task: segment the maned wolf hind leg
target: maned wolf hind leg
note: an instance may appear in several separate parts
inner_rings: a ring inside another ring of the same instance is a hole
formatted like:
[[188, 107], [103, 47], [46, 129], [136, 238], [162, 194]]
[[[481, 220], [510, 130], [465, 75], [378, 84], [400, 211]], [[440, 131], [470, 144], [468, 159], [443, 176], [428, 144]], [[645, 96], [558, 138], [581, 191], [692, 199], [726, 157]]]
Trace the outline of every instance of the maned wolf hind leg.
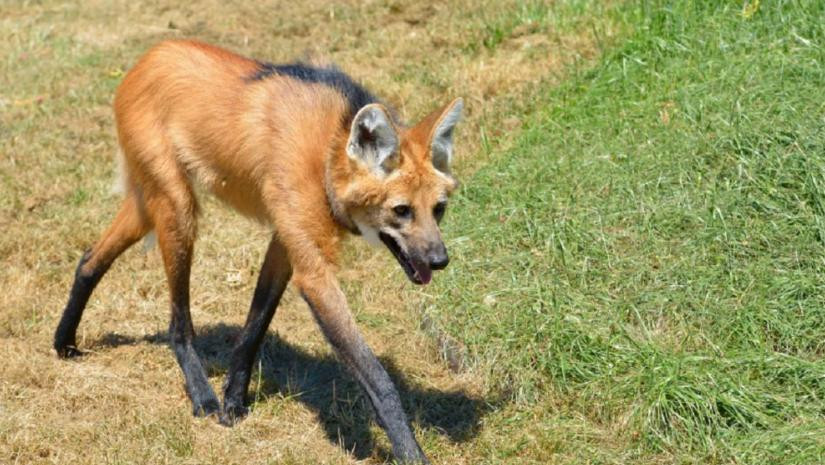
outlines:
[[81, 354], [76, 345], [76, 333], [85, 307], [92, 292], [102, 277], [117, 257], [130, 246], [140, 239], [149, 231], [150, 227], [139, 200], [134, 192], [129, 192], [112, 224], [102, 235], [95, 245], [84, 253], [77, 267], [73, 284], [68, 301], [54, 336], [54, 347], [59, 357], [64, 358], [74, 357]]
[[230, 366], [224, 386], [224, 403], [220, 423], [229, 426], [233, 425], [245, 417], [248, 411], [245, 405], [252, 367], [261, 343], [292, 273], [286, 250], [277, 237], [273, 236], [268, 248], [256, 287], [247, 320], [233, 348]]
[[207, 378], [205, 371], [193, 345], [194, 330], [190, 312], [189, 287], [192, 256], [195, 237], [196, 203], [193, 195], [187, 184], [181, 180], [174, 192], [159, 193], [147, 200], [147, 209], [151, 214], [164, 264], [171, 296], [170, 343], [183, 373], [187, 393], [192, 403], [194, 416], [208, 416], [219, 412], [220, 404]]

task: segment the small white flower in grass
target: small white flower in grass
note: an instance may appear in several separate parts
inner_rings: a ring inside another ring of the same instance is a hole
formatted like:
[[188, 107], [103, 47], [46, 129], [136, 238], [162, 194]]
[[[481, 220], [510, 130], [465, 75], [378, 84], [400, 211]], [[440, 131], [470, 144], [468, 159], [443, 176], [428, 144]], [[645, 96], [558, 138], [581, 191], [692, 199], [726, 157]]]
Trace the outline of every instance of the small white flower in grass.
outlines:
[[241, 270], [232, 270], [226, 272], [225, 280], [228, 284], [233, 285], [240, 285], [242, 281]]

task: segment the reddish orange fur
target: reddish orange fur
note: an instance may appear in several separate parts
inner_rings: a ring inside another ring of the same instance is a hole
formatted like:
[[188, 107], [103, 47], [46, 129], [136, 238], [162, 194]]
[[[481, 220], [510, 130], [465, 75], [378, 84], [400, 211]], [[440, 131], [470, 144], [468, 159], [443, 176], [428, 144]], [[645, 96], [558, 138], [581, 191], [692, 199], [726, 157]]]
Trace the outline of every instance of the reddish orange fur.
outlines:
[[[119, 138], [127, 172], [127, 196], [140, 199], [151, 221], [153, 208], [172, 208], [182, 220], [181, 228], [186, 236], [194, 238], [196, 202], [193, 193], [193, 180], [245, 215], [273, 225], [288, 251], [299, 283], [302, 275], [336, 264], [341, 237], [346, 231], [330, 215], [324, 183], [327, 163], [332, 187], [349, 210], [382, 203], [390, 193], [429, 198], [454, 188], [455, 180], [436, 173], [428, 159], [428, 141], [442, 111], [434, 112], [414, 128], [399, 128], [402, 142], [401, 175], [385, 184], [347, 157], [343, 147], [350, 129], [342, 124], [347, 107], [345, 99], [329, 86], [299, 82], [289, 77], [273, 76], [261, 82], [251, 83], [244, 79], [256, 71], [257, 62], [216, 47], [192, 41], [167, 41], [148, 51], [128, 74], [116, 93], [115, 104]], [[172, 205], [164, 207], [154, 199], [165, 198]]]

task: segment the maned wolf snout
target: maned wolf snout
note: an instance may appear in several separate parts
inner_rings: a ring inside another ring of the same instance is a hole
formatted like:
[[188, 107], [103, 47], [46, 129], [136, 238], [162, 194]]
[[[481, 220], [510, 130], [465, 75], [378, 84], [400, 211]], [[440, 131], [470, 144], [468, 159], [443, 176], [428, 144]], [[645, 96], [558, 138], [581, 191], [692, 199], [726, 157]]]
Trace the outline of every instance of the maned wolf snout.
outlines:
[[428, 260], [430, 268], [434, 270], [441, 270], [447, 267], [449, 261], [449, 257], [446, 248], [444, 244], [440, 242], [432, 247], [427, 255]]
[[[79, 355], [75, 334], [90, 295], [111, 264], [124, 251], [151, 231], [156, 233], [171, 295], [170, 343], [182, 372], [195, 415], [218, 415], [222, 424], [233, 425], [247, 414], [246, 397], [254, 360], [287, 283], [291, 281], [307, 302], [326, 338], [361, 384], [391, 442], [396, 457], [404, 462], [428, 462], [413, 434], [395, 386], [359, 332], [335, 275], [341, 240], [348, 232], [387, 246], [413, 283], [425, 284], [450, 261], [438, 227], [457, 182], [450, 171], [454, 129], [462, 112], [463, 101], [456, 99], [414, 125], [407, 125], [367, 90], [335, 67], [316, 67], [301, 63], [276, 65], [248, 59], [222, 49], [194, 41], [166, 41], [148, 51], [127, 74], [115, 95], [115, 114], [125, 176], [124, 200], [114, 221], [79, 262], [70, 296], [55, 334], [54, 347], [61, 358]], [[243, 214], [272, 225], [273, 231], [244, 327], [233, 348], [221, 406], [194, 347], [194, 328], [190, 314], [189, 283], [198, 208], [196, 185], [213, 194]]]

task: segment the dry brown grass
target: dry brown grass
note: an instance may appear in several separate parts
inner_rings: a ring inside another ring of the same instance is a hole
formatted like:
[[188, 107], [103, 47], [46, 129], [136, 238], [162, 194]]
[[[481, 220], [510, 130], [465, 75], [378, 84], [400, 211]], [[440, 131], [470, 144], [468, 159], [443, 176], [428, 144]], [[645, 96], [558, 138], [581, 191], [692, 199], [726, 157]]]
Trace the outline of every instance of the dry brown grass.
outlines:
[[[79, 330], [79, 344], [91, 354], [78, 361], [60, 362], [51, 351], [51, 336], [66, 298], [76, 261], [112, 217], [118, 202], [110, 192], [116, 143], [109, 101], [123, 71], [149, 46], [165, 37], [196, 37], [260, 58], [283, 62], [305, 53], [326, 55], [391, 102], [410, 120], [455, 96], [465, 95], [468, 110], [457, 143], [465, 174], [473, 164], [502, 147], [520, 126], [520, 115], [535, 82], [556, 79], [566, 62], [595, 55], [591, 28], [525, 21], [509, 29], [504, 39], [485, 48], [490, 26], [509, 20], [519, 8], [516, 1], [463, 0], [440, 5], [409, 1], [325, 2], [245, 2], [235, 6], [219, 0], [200, 0], [185, 6], [165, 6], [166, 1], [89, 1], [79, 5], [54, 1], [0, 6], [0, 253], [0, 349], [5, 355], [0, 371], [0, 463], [342, 463], [387, 461], [389, 444], [368, 417], [360, 391], [339, 369], [300, 299], [288, 290], [263, 349], [261, 374], [252, 387], [258, 400], [249, 419], [231, 430], [190, 416], [179, 370], [164, 341], [168, 318], [166, 286], [157, 253], [131, 249], [117, 262], [92, 297]], [[474, 372], [452, 373], [439, 355], [434, 342], [419, 328], [416, 294], [386, 253], [353, 243], [346, 252], [350, 263], [340, 274], [368, 342], [405, 386], [404, 397], [424, 447], [437, 463], [474, 463], [501, 439], [483, 427], [483, 414], [489, 409], [483, 377]], [[220, 388], [230, 341], [244, 318], [269, 233], [207, 199], [193, 273], [193, 316], [214, 386]]]

